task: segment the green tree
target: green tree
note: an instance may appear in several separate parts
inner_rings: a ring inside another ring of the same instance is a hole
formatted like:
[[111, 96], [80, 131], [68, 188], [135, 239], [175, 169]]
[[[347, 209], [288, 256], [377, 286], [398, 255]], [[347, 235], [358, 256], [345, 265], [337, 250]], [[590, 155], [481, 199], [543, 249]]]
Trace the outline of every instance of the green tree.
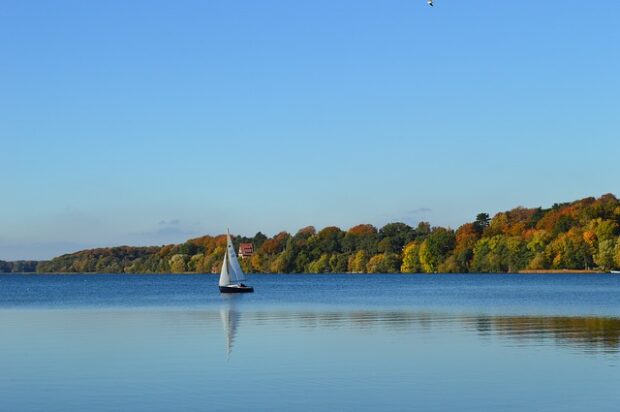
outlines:
[[474, 227], [477, 232], [482, 233], [484, 229], [488, 227], [491, 221], [490, 217], [488, 213], [481, 213], [477, 214], [476, 219], [473, 224]]
[[550, 263], [552, 269], [584, 269], [587, 262], [587, 256], [585, 256], [587, 252], [587, 246], [583, 240], [571, 235], [571, 233], [562, 233], [557, 237], [546, 247], [545, 252]]
[[347, 271], [348, 255], [344, 254], [333, 254], [329, 261], [330, 273], [344, 273]]
[[317, 240], [316, 246], [323, 252], [330, 253], [338, 253], [343, 249], [341, 244], [344, 234], [338, 227], [331, 226], [333, 227], [327, 227], [318, 232], [316, 236]]
[[455, 247], [456, 241], [454, 232], [448, 229], [437, 227], [438, 228], [433, 228], [430, 234], [421, 244], [419, 254], [420, 258], [420, 262], [424, 271], [428, 273], [432, 273], [437, 272], [440, 264], [445, 260]]
[[329, 263], [331, 255], [326, 253], [321, 255], [319, 259], [311, 262], [308, 267], [308, 271], [311, 273], [329, 273], [330, 269]]
[[342, 245], [343, 251], [348, 253], [360, 250], [362, 250], [369, 254], [375, 254], [377, 247], [377, 229], [373, 226], [369, 224], [360, 224], [349, 229], [342, 240]]
[[378, 234], [379, 240], [378, 250], [381, 252], [401, 253], [402, 249], [404, 245], [415, 239], [417, 235], [416, 231], [407, 224], [400, 222], [386, 224], [380, 229]]
[[431, 232], [431, 226], [429, 222], [419, 222], [417, 226], [415, 231], [416, 235], [416, 238], [422, 238], [422, 239], [429, 235]]
[[611, 239], [605, 239], [607, 240], [600, 241], [598, 245], [598, 251], [594, 258], [595, 263], [603, 270], [608, 270], [612, 269], [615, 265], [614, 259], [616, 242]]
[[478, 272], [491, 272], [495, 273], [504, 272], [514, 272], [526, 267], [531, 256], [526, 244], [521, 239], [514, 237], [507, 237], [501, 234], [488, 238], [483, 238], [479, 240], [474, 248], [474, 255], [472, 263], [472, 270]]
[[192, 256], [199, 252], [200, 247], [191, 242], [186, 242], [180, 245], [179, 244], [179, 248], [178, 253], [181, 254], [185, 255]]

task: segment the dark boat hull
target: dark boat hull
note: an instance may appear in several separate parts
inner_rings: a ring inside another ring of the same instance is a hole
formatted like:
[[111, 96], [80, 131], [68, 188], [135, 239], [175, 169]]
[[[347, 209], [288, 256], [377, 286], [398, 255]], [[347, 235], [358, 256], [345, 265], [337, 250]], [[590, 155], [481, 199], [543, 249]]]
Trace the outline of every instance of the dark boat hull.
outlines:
[[253, 287], [245, 286], [219, 286], [219, 289], [221, 293], [251, 293], [255, 292]]

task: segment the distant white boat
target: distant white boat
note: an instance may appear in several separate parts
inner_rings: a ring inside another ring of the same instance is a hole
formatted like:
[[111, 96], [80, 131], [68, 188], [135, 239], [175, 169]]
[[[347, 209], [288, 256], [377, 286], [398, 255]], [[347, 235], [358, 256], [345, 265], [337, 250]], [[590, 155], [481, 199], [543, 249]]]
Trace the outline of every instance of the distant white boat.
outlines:
[[620, 274], [620, 270], [611, 270], [610, 273], [613, 274]]
[[219, 288], [221, 293], [246, 293], [254, 291], [253, 287], [244, 285], [242, 282], [246, 280], [245, 275], [241, 268], [229, 233], [227, 231], [227, 246], [222, 265], [219, 281]]

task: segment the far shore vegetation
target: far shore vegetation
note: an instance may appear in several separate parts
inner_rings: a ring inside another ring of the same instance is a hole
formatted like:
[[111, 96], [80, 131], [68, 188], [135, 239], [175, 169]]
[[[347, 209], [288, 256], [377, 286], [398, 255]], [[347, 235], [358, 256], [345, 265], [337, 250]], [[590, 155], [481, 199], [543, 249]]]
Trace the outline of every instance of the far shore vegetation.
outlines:
[[[234, 241], [237, 250], [241, 243], [252, 243], [254, 252], [240, 261], [247, 273], [479, 273], [544, 272], [548, 273], [609, 271], [620, 268], [620, 201], [610, 193], [597, 198], [587, 198], [569, 203], [556, 204], [547, 209], [518, 207], [491, 217], [485, 213], [478, 214], [473, 222], [463, 224], [457, 229], [434, 227], [424, 221], [413, 227], [397, 221], [378, 228], [368, 224], [361, 224], [345, 230], [333, 226], [317, 230], [310, 225], [293, 234], [281, 232], [270, 238], [259, 232], [253, 237], [235, 236]], [[225, 235], [211, 236], [207, 235], [178, 244], [146, 247], [132, 247], [126, 246], [86, 250], [57, 257], [49, 261], [0, 262], [0, 272], [77, 273], [219, 273], [226, 242]]]

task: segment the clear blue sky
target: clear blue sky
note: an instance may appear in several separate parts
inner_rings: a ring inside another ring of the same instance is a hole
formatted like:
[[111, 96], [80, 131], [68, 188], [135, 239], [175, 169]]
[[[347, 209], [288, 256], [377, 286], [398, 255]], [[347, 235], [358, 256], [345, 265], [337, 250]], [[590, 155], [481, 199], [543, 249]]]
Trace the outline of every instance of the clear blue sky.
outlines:
[[86, 247], [127, 244], [161, 244], [225, 230], [248, 235], [298, 229], [306, 225], [347, 227], [364, 222], [379, 225], [398, 220], [413, 224], [421, 220], [456, 228], [482, 211], [492, 213], [518, 206], [541, 206], [609, 192], [620, 193], [620, 1], [545, 1], [437, 0], [433, 9], [423, 0], [380, 0], [147, 1], [6, 1], [0, 6], [0, 259], [45, 258]]

